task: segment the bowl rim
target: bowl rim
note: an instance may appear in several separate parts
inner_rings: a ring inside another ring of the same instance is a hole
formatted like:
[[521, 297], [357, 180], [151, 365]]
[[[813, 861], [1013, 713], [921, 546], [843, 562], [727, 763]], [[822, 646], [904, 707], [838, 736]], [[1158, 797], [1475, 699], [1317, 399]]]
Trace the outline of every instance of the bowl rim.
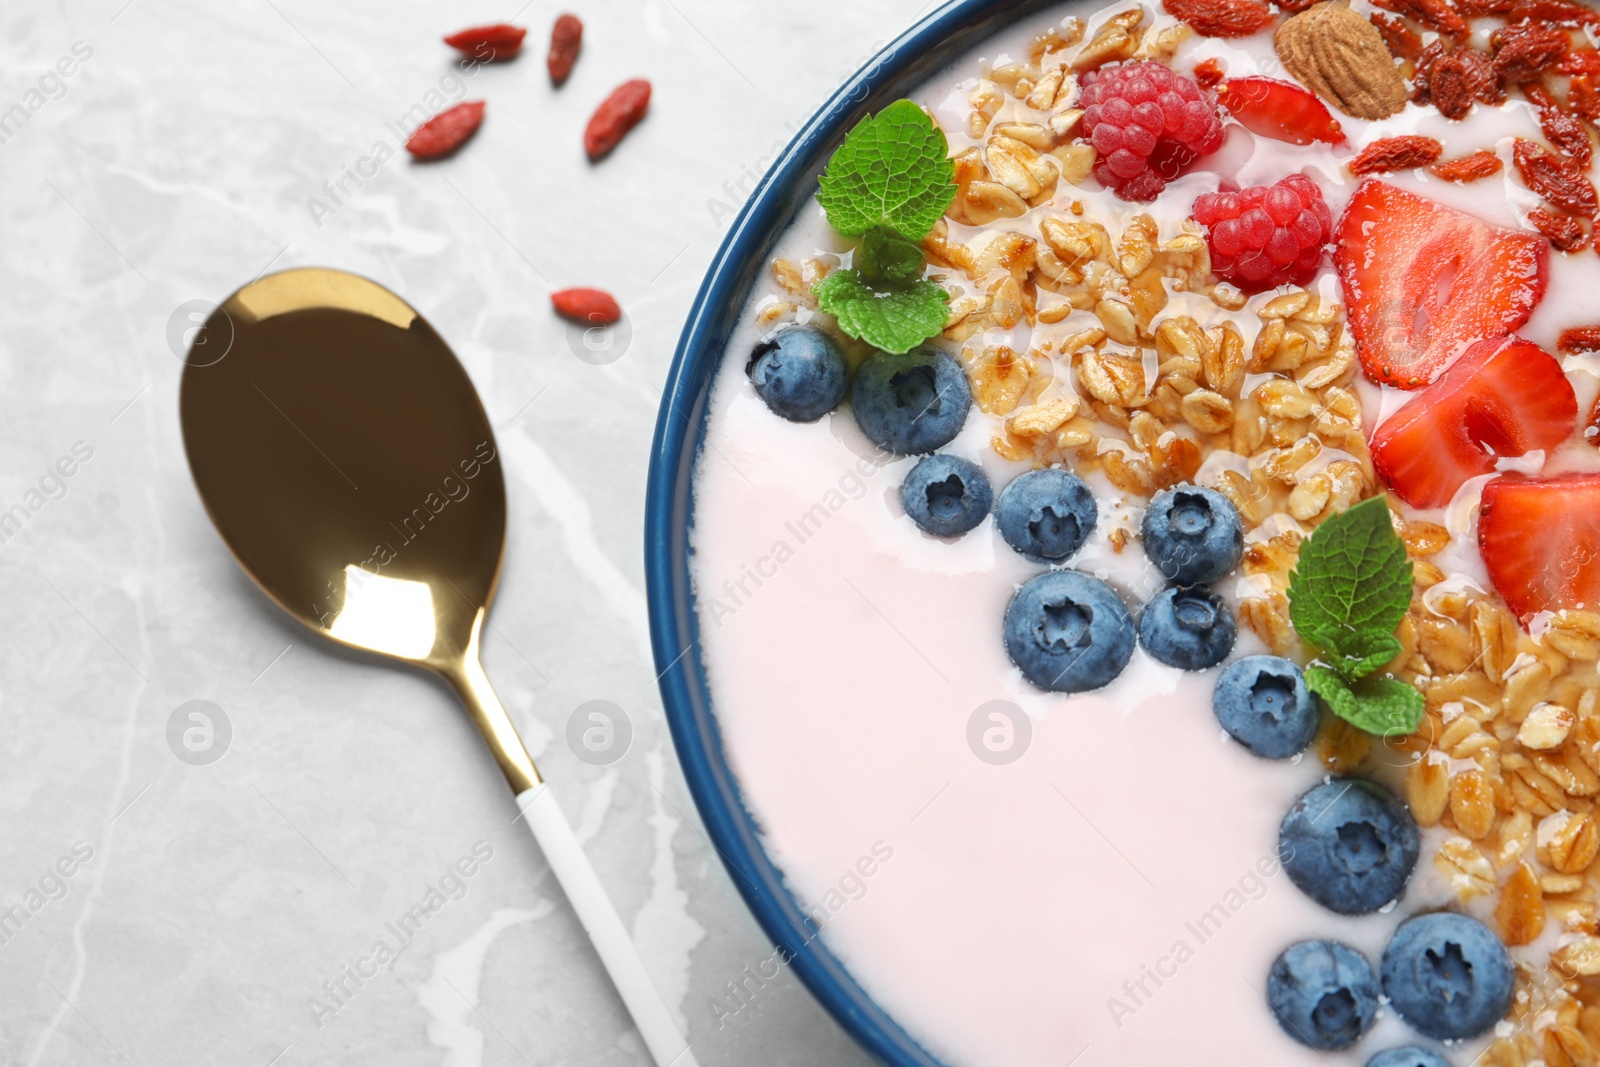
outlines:
[[647, 480], [644, 540], [649, 623], [660, 694], [683, 772], [710, 839], [753, 915], [776, 947], [772, 959], [791, 968], [835, 1019], [874, 1057], [894, 1067], [941, 1067], [938, 1061], [879, 1007], [820, 939], [821, 925], [803, 912], [761, 844], [759, 827], [746, 807], [724, 753], [699, 652], [698, 620], [689, 572], [688, 532], [692, 514], [691, 481], [703, 443], [708, 396], [734, 325], [770, 249], [814, 191], [826, 157], [855, 123], [957, 61], [985, 38], [1047, 8], [1072, 6], [1069, 0], [953, 0], [925, 16], [875, 54], [830, 96], [778, 155], [737, 214], [712, 261], [689, 312], [670, 367], [655, 428]]

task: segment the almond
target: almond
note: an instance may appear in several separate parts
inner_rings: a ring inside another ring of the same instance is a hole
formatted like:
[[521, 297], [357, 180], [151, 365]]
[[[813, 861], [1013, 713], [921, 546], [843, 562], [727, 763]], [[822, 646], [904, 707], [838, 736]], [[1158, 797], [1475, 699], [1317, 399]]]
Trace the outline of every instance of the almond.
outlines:
[[1344, 113], [1366, 120], [1380, 120], [1403, 110], [1408, 98], [1406, 84], [1378, 29], [1339, 0], [1329, 0], [1283, 22], [1275, 36], [1275, 47], [1282, 62], [1296, 78]]

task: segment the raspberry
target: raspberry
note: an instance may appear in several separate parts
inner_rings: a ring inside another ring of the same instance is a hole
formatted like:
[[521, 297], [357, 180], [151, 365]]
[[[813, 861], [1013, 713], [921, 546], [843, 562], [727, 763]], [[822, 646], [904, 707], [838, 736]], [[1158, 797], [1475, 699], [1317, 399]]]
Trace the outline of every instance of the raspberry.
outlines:
[[1320, 267], [1325, 247], [1331, 239], [1332, 216], [1319, 188], [1303, 175], [1291, 175], [1272, 185], [1201, 195], [1195, 202], [1192, 217], [1206, 229], [1214, 273], [1247, 292], [1259, 292], [1286, 284], [1307, 284]]
[[1224, 135], [1216, 106], [1194, 81], [1153, 60], [1104, 67], [1084, 74], [1081, 79], [1084, 135], [1096, 150], [1095, 177], [1120, 197], [1135, 201], [1151, 201], [1195, 160], [1220, 148]]

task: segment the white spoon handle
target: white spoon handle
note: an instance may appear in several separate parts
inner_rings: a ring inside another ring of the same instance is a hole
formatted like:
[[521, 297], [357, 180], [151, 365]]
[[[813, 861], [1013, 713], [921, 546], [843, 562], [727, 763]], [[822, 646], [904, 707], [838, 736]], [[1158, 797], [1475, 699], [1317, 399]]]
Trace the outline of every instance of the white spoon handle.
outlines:
[[650, 978], [623, 923], [546, 782], [520, 792], [516, 798], [530, 828], [641, 1033], [657, 1067], [699, 1067], [666, 1004]]

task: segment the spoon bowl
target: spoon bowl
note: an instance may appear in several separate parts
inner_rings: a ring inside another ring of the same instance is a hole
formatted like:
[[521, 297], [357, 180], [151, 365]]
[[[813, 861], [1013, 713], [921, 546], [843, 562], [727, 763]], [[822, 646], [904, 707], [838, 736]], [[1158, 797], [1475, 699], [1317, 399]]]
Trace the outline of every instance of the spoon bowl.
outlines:
[[491, 426], [465, 369], [425, 319], [396, 295], [364, 278], [331, 269], [297, 269], [262, 277], [234, 293], [210, 315], [191, 343], [180, 386], [180, 419], [188, 462], [208, 514], [240, 566], [271, 599], [306, 626], [328, 639], [436, 672], [457, 690], [515, 795], [520, 809], [660, 1067], [697, 1065], [608, 896], [480, 666], [479, 640], [500, 572], [506, 530], [506, 489]]

